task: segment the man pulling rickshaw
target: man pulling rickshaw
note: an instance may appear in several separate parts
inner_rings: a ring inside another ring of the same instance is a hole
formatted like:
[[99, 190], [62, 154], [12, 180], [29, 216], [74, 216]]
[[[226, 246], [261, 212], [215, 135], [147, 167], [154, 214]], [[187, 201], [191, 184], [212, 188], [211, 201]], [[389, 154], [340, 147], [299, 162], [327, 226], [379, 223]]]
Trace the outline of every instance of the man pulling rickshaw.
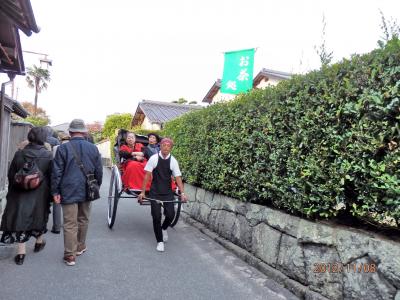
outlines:
[[[160, 150], [148, 158], [148, 161], [137, 152], [145, 152], [145, 146], [149, 141], [145, 136], [135, 135], [132, 133], [124, 130], [120, 130], [117, 137], [117, 142], [114, 148], [117, 164], [112, 167], [112, 171], [111, 178], [108, 201], [108, 225], [111, 230], [115, 221], [118, 202], [120, 198], [137, 198], [141, 205], [151, 205], [151, 213], [153, 220], [153, 227], [157, 242], [157, 251], [163, 252], [168, 238], [167, 228], [172, 227], [176, 224], [179, 218], [182, 203], [187, 201], [187, 197], [184, 193], [184, 187], [182, 182], [181, 173], [178, 162], [171, 154], [173, 146], [173, 141], [169, 138], [163, 138], [160, 143]], [[161, 207], [163, 207], [165, 219], [161, 225]], [[143, 147], [141, 151], [137, 146], [140, 143]], [[126, 160], [134, 160], [132, 163]], [[139, 155], [141, 159], [136, 159]], [[136, 176], [137, 172], [141, 176]], [[124, 192], [128, 196], [123, 196]], [[128, 145], [129, 149], [125, 146]]]
[[[160, 152], [151, 156], [144, 169], [146, 173], [142, 185], [142, 190], [138, 197], [139, 201], [145, 199], [146, 186], [151, 177], [152, 179], [149, 195], [149, 199], [156, 199], [160, 201], [151, 201], [151, 212], [153, 220], [153, 227], [157, 243], [156, 251], [164, 252], [164, 242], [168, 241], [167, 229], [171, 224], [174, 218], [174, 192], [171, 190], [172, 176], [174, 176], [180, 192], [180, 197], [183, 202], [187, 202], [187, 198], [184, 192], [184, 188], [181, 177], [181, 173], [178, 162], [170, 153], [173, 146], [173, 141], [168, 138], [161, 139], [160, 148]], [[163, 206], [165, 218], [163, 223], [161, 226], [161, 206]]]

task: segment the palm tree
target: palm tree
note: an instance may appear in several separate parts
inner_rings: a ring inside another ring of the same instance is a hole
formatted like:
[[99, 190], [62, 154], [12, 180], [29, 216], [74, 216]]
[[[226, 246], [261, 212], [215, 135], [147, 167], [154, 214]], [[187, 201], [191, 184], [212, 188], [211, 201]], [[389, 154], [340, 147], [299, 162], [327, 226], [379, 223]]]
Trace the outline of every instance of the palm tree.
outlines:
[[37, 105], [38, 95], [43, 89], [47, 89], [48, 85], [48, 83], [50, 80], [50, 74], [49, 70], [38, 67], [34, 64], [32, 68], [27, 68], [27, 73], [26, 80], [30, 88], [34, 88], [35, 90], [34, 111], [34, 116], [38, 115], [37, 114]]

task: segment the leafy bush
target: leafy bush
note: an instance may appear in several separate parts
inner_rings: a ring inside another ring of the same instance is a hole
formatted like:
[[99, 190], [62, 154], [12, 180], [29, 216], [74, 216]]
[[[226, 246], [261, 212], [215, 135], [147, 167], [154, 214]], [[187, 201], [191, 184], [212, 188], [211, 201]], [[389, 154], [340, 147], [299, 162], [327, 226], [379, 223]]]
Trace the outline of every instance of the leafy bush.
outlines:
[[134, 132], [136, 134], [142, 135], [146, 135], [150, 133], [154, 133], [158, 135], [161, 135], [161, 131], [159, 130], [150, 130], [141, 128], [141, 126], [136, 126], [130, 129], [130, 131]]
[[192, 112], [168, 123], [162, 134], [175, 138], [174, 155], [179, 159], [186, 181], [242, 200], [271, 205], [293, 213], [313, 217], [333, 217], [343, 212], [398, 227], [400, 220], [400, 154], [398, 146], [400, 142], [400, 41], [395, 37], [381, 49], [377, 49], [366, 55], [355, 55], [331, 66], [323, 66], [321, 70], [302, 75], [263, 90], [255, 90], [240, 96], [228, 103], [218, 103], [200, 111]]
[[132, 115], [128, 113], [123, 113], [125, 114], [115, 114], [107, 116], [103, 129], [102, 134], [103, 138], [108, 138], [110, 141], [110, 148], [112, 159], [115, 163], [114, 150], [114, 144], [117, 135], [118, 129], [125, 129], [129, 130], [131, 127], [131, 122], [133, 117]]
[[48, 125], [50, 120], [46, 117], [34, 116], [29, 116], [23, 121], [28, 122], [32, 123], [35, 126], [44, 126]]
[[133, 116], [129, 113], [126, 113], [122, 114], [115, 114], [107, 116], [104, 126], [103, 131], [103, 137], [107, 137], [109, 138], [113, 135], [115, 134], [117, 129], [130, 129], [131, 127], [131, 123]]

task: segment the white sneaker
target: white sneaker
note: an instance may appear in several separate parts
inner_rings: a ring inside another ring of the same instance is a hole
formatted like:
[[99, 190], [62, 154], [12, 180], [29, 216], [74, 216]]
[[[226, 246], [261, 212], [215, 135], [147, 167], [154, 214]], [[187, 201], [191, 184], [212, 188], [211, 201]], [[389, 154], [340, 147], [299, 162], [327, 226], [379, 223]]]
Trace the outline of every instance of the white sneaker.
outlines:
[[163, 240], [163, 242], [167, 242], [168, 240], [168, 235], [167, 230], [162, 230]]
[[157, 245], [156, 250], [160, 252], [164, 252], [164, 243], [162, 242], [161, 242], [157, 243]]

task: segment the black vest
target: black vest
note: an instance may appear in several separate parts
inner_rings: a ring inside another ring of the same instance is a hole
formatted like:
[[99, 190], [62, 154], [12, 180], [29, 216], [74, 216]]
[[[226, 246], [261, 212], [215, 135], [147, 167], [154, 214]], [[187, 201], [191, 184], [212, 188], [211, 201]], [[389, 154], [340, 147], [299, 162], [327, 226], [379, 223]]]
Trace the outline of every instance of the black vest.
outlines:
[[160, 200], [173, 200], [173, 192], [171, 186], [171, 180], [172, 172], [170, 168], [171, 154], [168, 159], [163, 159], [158, 155], [158, 162], [152, 173], [153, 175], [152, 182], [150, 190], [150, 197], [153, 198], [153, 197]]

